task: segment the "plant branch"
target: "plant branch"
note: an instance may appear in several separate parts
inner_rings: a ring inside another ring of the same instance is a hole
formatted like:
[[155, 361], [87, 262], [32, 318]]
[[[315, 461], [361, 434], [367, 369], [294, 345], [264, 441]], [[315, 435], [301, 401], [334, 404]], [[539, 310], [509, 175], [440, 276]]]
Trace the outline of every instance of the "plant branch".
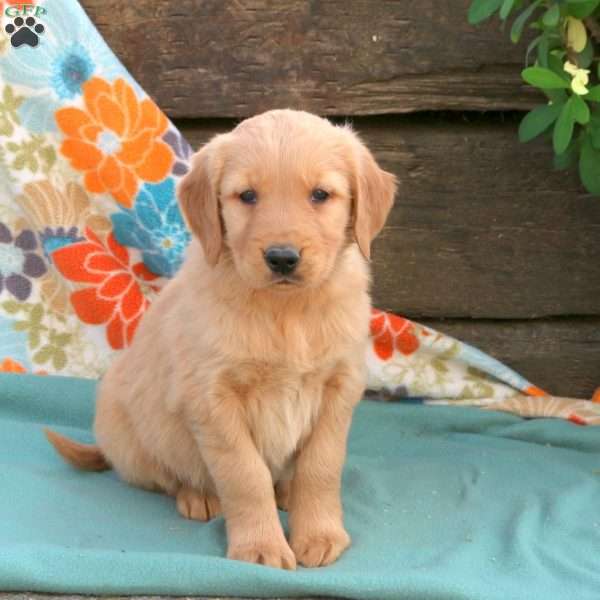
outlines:
[[591, 36], [596, 42], [600, 43], [600, 24], [595, 17], [589, 17], [584, 20], [585, 25], [589, 31]]

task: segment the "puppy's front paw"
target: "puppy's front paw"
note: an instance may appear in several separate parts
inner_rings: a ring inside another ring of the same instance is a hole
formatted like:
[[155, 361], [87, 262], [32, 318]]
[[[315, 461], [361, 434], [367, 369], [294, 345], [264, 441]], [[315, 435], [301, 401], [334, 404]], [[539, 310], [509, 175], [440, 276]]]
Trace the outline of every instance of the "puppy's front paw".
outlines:
[[253, 544], [237, 545], [230, 546], [228, 550], [228, 558], [268, 566], [290, 570], [296, 570], [296, 559], [294, 554], [285, 540], [281, 543], [266, 541], [257, 542]]
[[332, 563], [349, 547], [351, 540], [347, 532], [342, 528], [331, 531], [326, 531], [320, 532], [317, 530], [308, 531], [297, 536], [292, 536], [291, 546], [299, 563], [306, 567], [316, 567], [328, 565]]

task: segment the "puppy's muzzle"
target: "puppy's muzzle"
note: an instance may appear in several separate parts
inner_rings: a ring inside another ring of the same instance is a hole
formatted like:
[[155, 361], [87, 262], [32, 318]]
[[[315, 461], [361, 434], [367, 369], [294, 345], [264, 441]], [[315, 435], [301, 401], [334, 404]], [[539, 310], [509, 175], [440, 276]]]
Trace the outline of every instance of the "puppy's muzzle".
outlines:
[[264, 253], [264, 260], [271, 271], [276, 274], [286, 276], [294, 272], [300, 261], [300, 255], [297, 249], [292, 246], [275, 245], [269, 247]]

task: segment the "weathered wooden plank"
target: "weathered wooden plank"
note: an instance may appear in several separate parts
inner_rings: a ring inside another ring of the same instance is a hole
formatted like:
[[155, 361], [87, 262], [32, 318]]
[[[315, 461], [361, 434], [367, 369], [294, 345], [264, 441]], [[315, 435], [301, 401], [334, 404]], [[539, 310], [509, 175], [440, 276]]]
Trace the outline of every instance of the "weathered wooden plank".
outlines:
[[[551, 148], [544, 141], [521, 146], [516, 138], [516, 118], [478, 117], [468, 122], [457, 115], [357, 118], [354, 125], [384, 166], [397, 174], [401, 185], [395, 208], [375, 247], [373, 262], [375, 276], [374, 299], [379, 306], [413, 317], [527, 318], [557, 315], [600, 315], [600, 201], [583, 193], [577, 177], [552, 170]], [[191, 122], [177, 122], [195, 148], [216, 133], [231, 128], [232, 121]]]
[[[112, 596], [108, 597], [104, 596], [76, 595], [61, 595], [24, 592], [26, 593], [0, 593], [0, 600], [109, 600], [175, 600], [182, 597], [166, 596]], [[218, 597], [192, 596], [187, 596], [184, 600], [236, 600], [232, 598]], [[296, 600], [331, 600], [333, 597], [318, 597], [304, 598], [300, 597]], [[270, 600], [284, 600], [279, 598], [274, 598]], [[244, 600], [253, 600], [251, 597]]]
[[[107, 600], [107, 596], [61, 595], [34, 593], [27, 592], [25, 593], [0, 593], [0, 600]], [[174, 600], [181, 597], [165, 596], [147, 596], [109, 596], [110, 600]], [[188, 596], [185, 600], [236, 600], [232, 598], [218, 597]], [[310, 598], [299, 598], [296, 600], [326, 600], [324, 597], [312, 597]], [[283, 600], [278, 598], [274, 598], [270, 600]], [[331, 600], [331, 596], [327, 599]], [[253, 600], [249, 598], [245, 600]]]
[[555, 395], [590, 398], [596, 388], [600, 386], [600, 318], [566, 318], [523, 321], [439, 320], [426, 320], [421, 322], [427, 325], [475, 346], [507, 364], [538, 386]]
[[138, 0], [124, 4], [119, 0], [82, 0], [83, 5], [113, 49], [141, 84], [171, 117], [203, 117], [246, 116], [275, 107], [293, 107], [331, 115], [396, 113], [444, 109], [522, 109], [531, 106], [536, 98], [520, 79], [527, 43], [514, 47], [495, 22], [475, 29], [467, 24], [467, 9], [471, 0], [329, 0], [323, 3], [312, 0]]

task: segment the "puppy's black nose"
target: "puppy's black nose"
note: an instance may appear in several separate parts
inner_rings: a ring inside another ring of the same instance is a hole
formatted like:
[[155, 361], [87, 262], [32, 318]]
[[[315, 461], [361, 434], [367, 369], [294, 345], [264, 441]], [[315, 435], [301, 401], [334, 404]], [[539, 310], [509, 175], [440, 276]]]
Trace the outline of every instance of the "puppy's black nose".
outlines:
[[271, 246], [264, 252], [264, 259], [268, 266], [274, 273], [282, 275], [288, 275], [294, 271], [298, 264], [300, 259], [300, 254], [293, 246]]

